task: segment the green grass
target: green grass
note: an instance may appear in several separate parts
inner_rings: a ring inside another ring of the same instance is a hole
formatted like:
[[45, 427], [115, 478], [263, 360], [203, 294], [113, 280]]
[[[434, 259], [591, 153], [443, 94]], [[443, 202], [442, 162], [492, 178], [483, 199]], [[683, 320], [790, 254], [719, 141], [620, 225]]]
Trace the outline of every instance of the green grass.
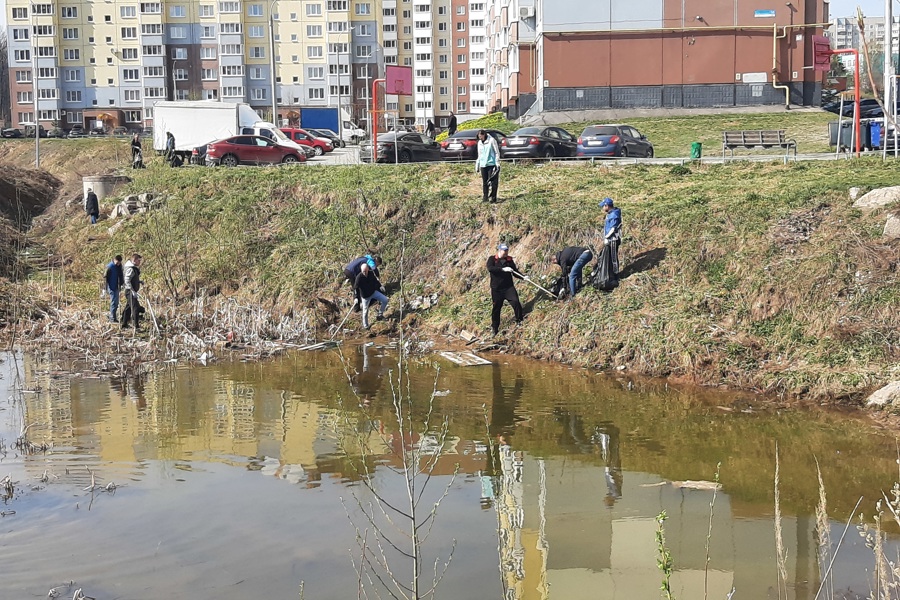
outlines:
[[[603, 220], [596, 201], [609, 194], [624, 210], [626, 238], [622, 248], [623, 266], [649, 251], [665, 251], [663, 262], [630, 276], [615, 293], [602, 296], [588, 289], [571, 303], [558, 304], [538, 299], [525, 327], [515, 334], [513, 345], [518, 352], [601, 367], [624, 365], [640, 373], [802, 395], [852, 397], [885, 378], [900, 356], [900, 320], [896, 246], [885, 246], [878, 235], [883, 213], [865, 215], [849, 206], [847, 191], [852, 185], [867, 189], [896, 183], [900, 165], [865, 159], [851, 162], [788, 164], [743, 163], [693, 167], [690, 174], [674, 175], [670, 166], [608, 169], [602, 166], [522, 165], [504, 167], [499, 205], [480, 203], [480, 184], [465, 165], [312, 168], [180, 169], [152, 168], [135, 174], [129, 193], [153, 190], [167, 195], [166, 209], [133, 217], [113, 237], [73, 219], [60, 223], [48, 240], [70, 259], [70, 279], [89, 302], [94, 287], [77, 283], [97, 280], [108, 255], [139, 250], [147, 257], [145, 275], [164, 296], [183, 299], [202, 289], [283, 311], [317, 311], [317, 298], [342, 297], [341, 266], [367, 247], [377, 246], [386, 257], [385, 279], [396, 284], [402, 265], [409, 290], [441, 294], [438, 307], [420, 316], [420, 324], [436, 331], [487, 331], [490, 309], [484, 261], [499, 240], [508, 241], [522, 271], [550, 282], [558, 273], [548, 258], [565, 245], [595, 243]], [[808, 241], [785, 242], [775, 234], [781, 223], [826, 206]], [[533, 300], [531, 287], [519, 286], [524, 301]], [[861, 284], [856, 272], [871, 274]]]

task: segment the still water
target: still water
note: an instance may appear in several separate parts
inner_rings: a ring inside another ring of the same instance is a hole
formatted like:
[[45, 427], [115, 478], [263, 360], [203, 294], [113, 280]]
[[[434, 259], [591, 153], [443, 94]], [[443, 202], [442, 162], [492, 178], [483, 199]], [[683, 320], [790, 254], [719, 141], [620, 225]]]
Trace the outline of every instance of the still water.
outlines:
[[[0, 369], [0, 440], [0, 478], [10, 474], [16, 491], [0, 507], [0, 600], [45, 597], [49, 589], [70, 581], [96, 599], [298, 599], [319, 600], [357, 598], [360, 579], [354, 565], [361, 553], [356, 531], [370, 550], [377, 538], [364, 514], [378, 497], [403, 506], [406, 490], [398, 456], [418, 447], [432, 474], [419, 517], [447, 490], [422, 549], [426, 584], [452, 550], [452, 559], [435, 597], [461, 599], [531, 599], [658, 598], [662, 575], [657, 567], [656, 516], [666, 510], [665, 537], [675, 563], [671, 583], [676, 598], [701, 598], [778, 598], [773, 492], [776, 442], [781, 459], [781, 506], [789, 598], [814, 599], [821, 580], [815, 513], [818, 496], [815, 462], [818, 458], [827, 490], [832, 549], [860, 496], [865, 497], [857, 512], [873, 513], [875, 502], [897, 479], [897, 442], [853, 415], [816, 411], [779, 412], [732, 394], [667, 389], [663, 384], [617, 380], [588, 372], [497, 355], [491, 366], [459, 367], [431, 355], [410, 364], [413, 434], [404, 434], [393, 413], [391, 374], [396, 375], [396, 350], [370, 345], [288, 357], [272, 362], [167, 368], [146, 377], [117, 380], [72, 376], [31, 355], [6, 355]], [[835, 597], [868, 596], [874, 559], [853, 523], [842, 545], [833, 570]], [[707, 571], [705, 567], [712, 491], [685, 488], [678, 482], [713, 479], [720, 462], [722, 488], [715, 500]], [[31, 442], [52, 444], [50, 451], [24, 456], [10, 448], [25, 422]], [[411, 564], [387, 549], [395, 578], [408, 583]], [[429, 396], [438, 390], [427, 431]], [[890, 535], [887, 555], [897, 556], [896, 539]], [[360, 439], [368, 443], [369, 454], [353, 450]]]

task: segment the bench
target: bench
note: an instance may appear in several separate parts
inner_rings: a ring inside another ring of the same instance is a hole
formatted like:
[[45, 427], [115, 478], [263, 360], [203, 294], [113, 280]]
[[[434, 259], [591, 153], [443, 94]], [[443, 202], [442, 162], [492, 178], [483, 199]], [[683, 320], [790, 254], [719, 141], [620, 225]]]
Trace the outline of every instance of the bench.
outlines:
[[747, 130], [743, 131], [723, 131], [723, 159], [726, 155], [726, 151], [730, 150], [733, 158], [735, 148], [753, 149], [758, 147], [763, 148], [784, 148], [786, 157], [792, 148], [795, 158], [797, 154], [796, 142], [792, 139], [786, 139], [784, 130]]

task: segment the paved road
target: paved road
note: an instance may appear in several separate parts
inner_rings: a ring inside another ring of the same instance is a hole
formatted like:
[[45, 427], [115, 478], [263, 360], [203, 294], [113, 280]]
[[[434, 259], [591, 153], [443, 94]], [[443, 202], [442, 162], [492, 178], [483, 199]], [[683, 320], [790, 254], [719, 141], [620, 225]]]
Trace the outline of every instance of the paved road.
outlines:
[[337, 149], [320, 157], [308, 160], [306, 164], [323, 166], [332, 165], [352, 165], [359, 164], [359, 146], [349, 146]]

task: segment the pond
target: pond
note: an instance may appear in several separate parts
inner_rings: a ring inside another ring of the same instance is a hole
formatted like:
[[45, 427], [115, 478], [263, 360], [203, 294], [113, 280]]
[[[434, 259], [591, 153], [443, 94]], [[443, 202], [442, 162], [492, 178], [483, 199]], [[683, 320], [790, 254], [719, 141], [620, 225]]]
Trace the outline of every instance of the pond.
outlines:
[[[658, 569], [657, 516], [665, 510], [665, 545], [672, 557], [671, 589], [676, 598], [785, 598], [814, 599], [829, 562], [817, 553], [825, 530], [832, 555], [853, 512], [873, 516], [875, 503], [897, 478], [897, 441], [854, 414], [829, 411], [778, 411], [756, 398], [729, 393], [668, 388], [664, 382], [637, 381], [500, 355], [488, 366], [460, 367], [433, 355], [411, 358], [408, 378], [397, 384], [397, 349], [371, 344], [318, 353], [302, 353], [267, 362], [167, 367], [147, 376], [112, 380], [70, 373], [44, 357], [7, 353], [0, 368], [0, 478], [10, 475], [12, 496], [0, 489], [0, 599], [45, 597], [51, 588], [70, 598], [77, 588], [98, 600], [167, 598], [216, 599], [351, 599], [390, 576], [376, 566], [383, 559], [400, 586], [412, 581], [413, 561], [399, 553], [412, 547], [402, 532], [410, 505], [403, 457], [412, 461], [419, 528], [421, 594], [452, 556], [434, 597], [465, 599], [530, 599], [659, 598], [663, 573]], [[822, 598], [867, 596], [876, 584], [871, 576], [876, 562], [853, 520], [841, 545]], [[774, 504], [776, 443], [780, 460], [780, 525], [787, 585], [779, 584]], [[817, 459], [827, 493], [828, 519], [817, 528]], [[24, 425], [34, 453], [14, 448]], [[887, 534], [886, 556], [897, 556], [896, 527]], [[357, 571], [364, 548], [371, 566]], [[399, 389], [402, 422], [393, 411]], [[721, 490], [712, 492], [718, 466]], [[433, 521], [427, 516], [440, 499]]]

